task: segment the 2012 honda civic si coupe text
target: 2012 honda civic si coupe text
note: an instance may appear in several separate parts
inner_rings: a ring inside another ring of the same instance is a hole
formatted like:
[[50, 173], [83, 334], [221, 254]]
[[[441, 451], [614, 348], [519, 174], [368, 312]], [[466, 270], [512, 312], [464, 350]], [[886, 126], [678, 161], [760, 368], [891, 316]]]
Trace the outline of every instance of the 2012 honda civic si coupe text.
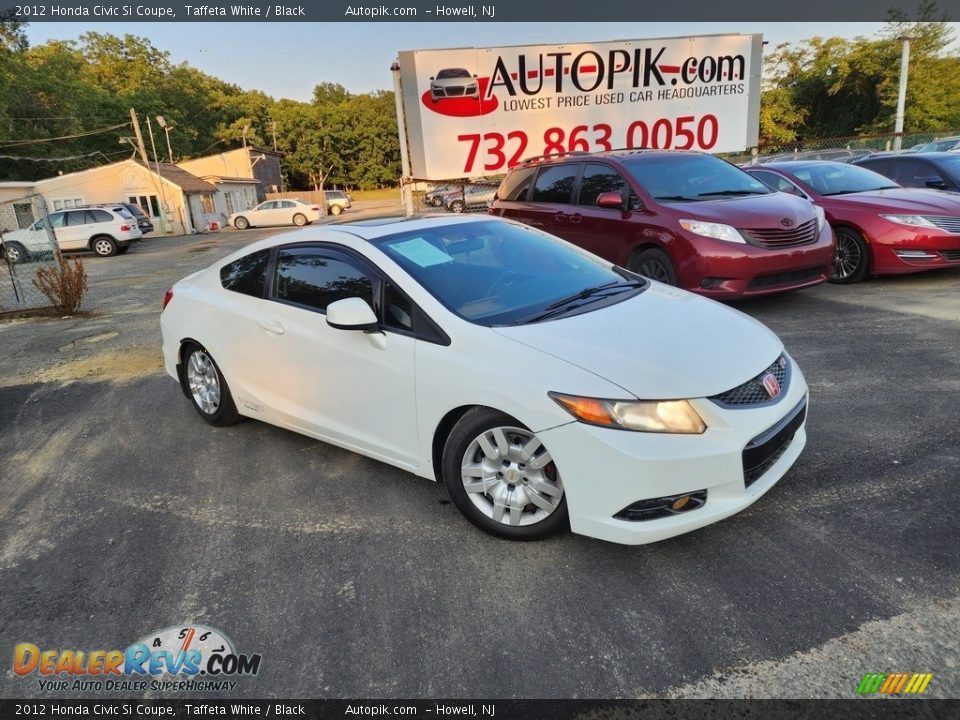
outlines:
[[804, 448], [808, 392], [804, 377], [777, 337], [763, 325], [736, 310], [624, 270], [559, 239], [517, 223], [486, 217], [452, 217], [405, 220], [374, 220], [298, 231], [262, 240], [177, 283], [167, 294], [161, 320], [165, 366], [204, 421], [225, 426], [247, 416], [314, 437], [444, 483], [455, 506], [477, 527], [509, 539], [536, 539], [568, 527], [574, 532], [622, 544], [649, 543], [699, 528], [741, 511], [766, 493], [792, 466]]

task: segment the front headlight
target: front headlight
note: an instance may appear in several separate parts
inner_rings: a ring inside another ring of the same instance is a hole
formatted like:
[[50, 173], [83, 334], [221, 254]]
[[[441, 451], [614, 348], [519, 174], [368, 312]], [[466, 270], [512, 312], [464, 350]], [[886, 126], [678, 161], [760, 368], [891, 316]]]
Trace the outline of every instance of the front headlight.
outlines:
[[937, 226], [925, 217], [920, 215], [881, 215], [880, 217], [895, 223], [911, 226], [927, 227], [936, 228]]
[[705, 423], [690, 403], [685, 400], [657, 401], [639, 401], [635, 400], [623, 401], [574, 396], [551, 392], [549, 396], [580, 422], [605, 427], [643, 432], [689, 434], [702, 434], [706, 428]]
[[817, 229], [819, 233], [822, 230], [826, 222], [825, 213], [824, 209], [818, 205], [813, 205], [817, 221]]
[[692, 233], [705, 237], [736, 243], [746, 244], [746, 241], [740, 233], [734, 228], [728, 225], [718, 223], [706, 222], [689, 219], [681, 219], [679, 222], [682, 227]]

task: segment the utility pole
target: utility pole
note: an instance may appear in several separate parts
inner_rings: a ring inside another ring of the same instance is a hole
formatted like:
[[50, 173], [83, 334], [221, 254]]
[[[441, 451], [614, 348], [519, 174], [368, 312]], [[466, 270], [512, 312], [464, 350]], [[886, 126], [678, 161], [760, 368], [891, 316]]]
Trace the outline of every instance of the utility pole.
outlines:
[[894, 151], [900, 151], [902, 148], [902, 139], [905, 115], [905, 105], [908, 77], [911, 36], [905, 35], [900, 38], [903, 42], [899, 82], [899, 90], [895, 121]]
[[276, 129], [277, 127], [277, 122], [273, 120], [271, 125], [272, 125], [273, 149], [275, 153], [277, 150]]
[[130, 113], [132, 125], [136, 136], [138, 150], [142, 161], [145, 166], [149, 167], [149, 161], [146, 150], [138, 118], [134, 108], [130, 108]]
[[[160, 165], [158, 159], [150, 117], [147, 117], [148, 132], [150, 136], [156, 170], [156, 174], [159, 179], [160, 193], [164, 208], [168, 206], [163, 183], [163, 178], [160, 172]], [[165, 215], [161, 212], [161, 221], [166, 221]], [[184, 221], [184, 227], [186, 230], [187, 226]], [[147, 166], [149, 169], [149, 162]]]

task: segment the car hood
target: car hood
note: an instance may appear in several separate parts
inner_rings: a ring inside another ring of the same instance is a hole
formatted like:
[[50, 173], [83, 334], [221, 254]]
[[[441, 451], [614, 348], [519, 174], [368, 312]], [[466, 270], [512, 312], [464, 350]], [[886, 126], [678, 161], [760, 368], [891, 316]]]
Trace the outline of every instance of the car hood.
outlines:
[[[707, 397], [727, 391], [754, 377], [771, 364], [783, 350], [782, 343], [768, 328], [743, 313], [685, 291], [652, 282], [651, 287], [629, 300], [575, 316], [521, 326], [493, 328], [498, 334], [589, 371], [615, 384], [639, 399], [670, 399]], [[576, 388], [551, 388], [560, 392], [577, 392]]]
[[960, 199], [954, 194], [932, 189], [910, 188], [893, 188], [888, 189], [832, 196], [823, 196], [822, 203], [825, 207], [834, 206], [854, 205], [860, 208], [874, 210], [890, 214], [898, 213], [905, 214], [944, 215], [955, 216], [960, 215]]
[[805, 199], [781, 192], [773, 192], [766, 195], [734, 196], [701, 201], [676, 204], [672, 206], [692, 219], [722, 223], [739, 228], [783, 228], [782, 219], [788, 219], [794, 227], [815, 218], [815, 212], [811, 203]]
[[46, 239], [46, 230], [32, 230], [28, 228], [11, 231], [2, 232], [2, 241], [13, 241], [26, 242], [38, 239]]

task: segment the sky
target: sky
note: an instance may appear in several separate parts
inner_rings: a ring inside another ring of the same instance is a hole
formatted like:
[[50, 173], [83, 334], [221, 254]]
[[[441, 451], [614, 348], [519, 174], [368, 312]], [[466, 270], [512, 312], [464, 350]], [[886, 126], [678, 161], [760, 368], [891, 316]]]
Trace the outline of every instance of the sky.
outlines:
[[[71, 40], [88, 31], [121, 34], [128, 33], [148, 38], [155, 47], [169, 52], [174, 63], [185, 62], [209, 74], [249, 90], [261, 90], [274, 97], [309, 101], [315, 84], [335, 81], [353, 93], [393, 88], [389, 68], [399, 50], [580, 42], [667, 37], [722, 33], [760, 33], [774, 46], [782, 42], [796, 42], [815, 36], [878, 36], [884, 23], [724, 23], [720, 22], [660, 23], [357, 23], [36, 23], [26, 28], [30, 44], [40, 44], [50, 39]], [[959, 37], [960, 23], [950, 23]]]

